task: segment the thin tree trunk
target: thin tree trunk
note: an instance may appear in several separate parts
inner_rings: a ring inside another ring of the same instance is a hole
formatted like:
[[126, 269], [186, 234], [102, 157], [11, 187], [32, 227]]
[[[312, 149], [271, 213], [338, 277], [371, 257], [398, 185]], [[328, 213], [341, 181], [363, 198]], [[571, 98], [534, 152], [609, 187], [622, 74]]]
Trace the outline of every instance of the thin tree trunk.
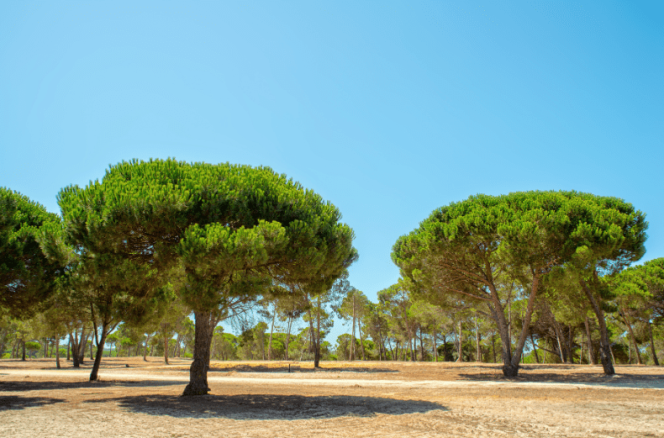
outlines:
[[628, 319], [625, 311], [623, 307], [622, 312], [622, 314], [624, 321], [628, 328], [630, 335], [631, 340], [634, 347], [635, 353], [637, 359], [637, 363], [638, 365], [642, 365], [642, 361], [637, 342], [633, 331], [632, 326]]
[[22, 340], [22, 361], [26, 361], [26, 349], [25, 340]]
[[610, 342], [603, 311], [585, 282], [582, 279], [581, 286], [589, 301], [598, 321], [600, 336], [600, 358], [605, 375], [614, 375], [615, 371], [612, 359], [613, 354], [610, 348]]
[[364, 342], [364, 335], [363, 337], [361, 326], [360, 319], [357, 320], [358, 328], [358, 332], [360, 336], [361, 345], [362, 349], [362, 360], [365, 361], [366, 359], [365, 347]]
[[655, 366], [659, 366], [659, 362], [656, 353], [654, 342], [652, 327], [652, 322], [648, 321], [649, 332], [650, 338], [650, 342], [651, 350]]
[[164, 334], [164, 340], [163, 338], [164, 344], [164, 363], [167, 365], [169, 365], [169, 344], [168, 346], [169, 340], [165, 333]]
[[285, 360], [288, 361], [289, 359], [289, 353], [288, 349], [289, 349], [290, 336], [292, 320], [292, 317], [288, 317], [287, 329], [287, 333], [285, 345]]
[[492, 346], [493, 362], [495, 363], [497, 362], [495, 344], [495, 334], [493, 334], [492, 337]]
[[195, 338], [193, 355], [194, 359], [190, 369], [190, 381], [184, 391], [183, 395], [187, 396], [200, 395], [206, 395], [210, 390], [207, 379], [207, 375], [209, 366], [210, 348], [212, 339], [211, 312], [194, 312], [195, 318]]
[[353, 292], [353, 302], [352, 325], [351, 342], [350, 357], [350, 361], [354, 361], [355, 359], [355, 325], [356, 321], [355, 304], [355, 295]]
[[596, 365], [596, 360], [594, 355], [590, 325], [589, 318], [586, 316], [584, 321], [586, 330], [587, 342], [588, 353], [589, 361], [592, 365]]
[[531, 332], [530, 336], [531, 342], [533, 346], [534, 356], [535, 354], [536, 363], [539, 364], [540, 362], [538, 355], [537, 347], [532, 334]]
[[272, 360], [272, 345], [273, 333], [274, 325], [276, 314], [276, 306], [275, 304], [274, 308], [270, 334], [268, 346], [268, 361]]
[[457, 335], [458, 343], [458, 357], [457, 362], [463, 362], [463, 349], [462, 342], [463, 344], [462, 331], [462, 325], [461, 320], [459, 320], [458, 325], [458, 331]]
[[59, 338], [56, 334], [55, 341], [55, 350], [56, 364], [56, 368], [59, 369], [61, 368], [60, 360], [59, 347]]
[[108, 330], [108, 323], [103, 323], [102, 328], [101, 337], [97, 341], [96, 330], [95, 331], [95, 341], [99, 343], [97, 343], [97, 351], [95, 356], [93, 365], [90, 377], [90, 381], [94, 381], [98, 380], [98, 373], [103, 355], [103, 352]]
[[320, 365], [321, 354], [320, 319], [320, 315], [322, 310], [321, 307], [321, 300], [319, 295], [318, 300], [317, 317], [317, 326], [315, 340], [315, 346], [314, 367], [319, 369]]
[[150, 336], [148, 333], [146, 336], [146, 339], [144, 345], [143, 356], [143, 360], [147, 362], [147, 353]]
[[478, 320], [476, 315], [475, 319], [476, 325], [476, 361], [478, 362], [482, 362], [482, 357], [480, 343], [480, 336]]
[[436, 329], [435, 328], [432, 330], [433, 342], [433, 354], [434, 360], [437, 364], [438, 360], [437, 341], [436, 333]]

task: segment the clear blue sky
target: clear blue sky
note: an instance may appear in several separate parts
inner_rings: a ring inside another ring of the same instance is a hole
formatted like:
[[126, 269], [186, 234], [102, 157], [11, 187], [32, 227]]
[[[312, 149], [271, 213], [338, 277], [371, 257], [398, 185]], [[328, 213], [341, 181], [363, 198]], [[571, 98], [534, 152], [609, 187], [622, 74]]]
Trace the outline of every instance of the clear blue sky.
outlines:
[[555, 2], [530, 0], [519, 2], [405, 2], [239, 2], [119, 2], [1, 2], [0, 7], [0, 185], [15, 189], [57, 212], [56, 193], [64, 186], [101, 178], [107, 165], [131, 158], [174, 157], [180, 160], [267, 165], [301, 182], [338, 206], [355, 233], [360, 259], [351, 269], [351, 282], [374, 299], [377, 291], [395, 282], [399, 273], [390, 260], [391, 247], [397, 237], [415, 228], [433, 209], [478, 193], [498, 194], [526, 190], [570, 189], [624, 198], [649, 215], [650, 229], [645, 260], [664, 256], [664, 1], [613, 1]]

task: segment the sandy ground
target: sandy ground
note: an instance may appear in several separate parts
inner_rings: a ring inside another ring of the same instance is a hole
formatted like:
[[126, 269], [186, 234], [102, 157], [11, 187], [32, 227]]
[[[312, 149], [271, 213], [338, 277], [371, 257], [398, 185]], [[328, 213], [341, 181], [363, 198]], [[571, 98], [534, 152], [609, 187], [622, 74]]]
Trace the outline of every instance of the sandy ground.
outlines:
[[325, 363], [322, 370], [314, 371], [310, 363], [295, 363], [277, 362], [212, 362], [209, 377], [211, 395], [185, 398], [180, 396], [188, 379], [188, 361], [176, 360], [168, 367], [154, 357], [147, 363], [138, 358], [105, 359], [100, 375], [101, 382], [88, 383], [89, 363], [75, 371], [69, 362], [63, 361], [64, 369], [55, 369], [53, 360], [0, 360], [0, 437], [199, 437], [203, 436], [248, 437], [270, 436], [327, 437], [403, 436], [470, 437], [517, 436], [532, 437], [664, 437], [664, 369], [653, 367], [617, 367], [617, 376], [609, 378], [602, 375], [599, 367], [576, 365], [549, 365], [527, 366], [518, 379], [503, 379], [498, 366], [486, 364], [414, 363]]

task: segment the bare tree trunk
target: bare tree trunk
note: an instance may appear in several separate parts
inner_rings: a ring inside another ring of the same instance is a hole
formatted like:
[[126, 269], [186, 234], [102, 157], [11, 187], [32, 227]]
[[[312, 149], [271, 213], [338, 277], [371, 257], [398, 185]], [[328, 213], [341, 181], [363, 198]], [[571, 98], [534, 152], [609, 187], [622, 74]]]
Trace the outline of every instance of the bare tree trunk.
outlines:
[[146, 334], [146, 337], [144, 345], [143, 354], [143, 360], [147, 362], [147, 353], [150, 336], [149, 334]]
[[321, 300], [319, 296], [317, 299], [317, 316], [316, 314], [317, 326], [315, 336], [313, 337], [314, 349], [314, 368], [320, 368], [320, 360], [321, 356], [320, 351], [320, 314], [322, 310], [321, 307]]
[[437, 342], [436, 331], [435, 326], [433, 330], [432, 329], [433, 343], [433, 356], [434, 360], [437, 364], [438, 361], [438, 359]]
[[462, 342], [463, 344], [462, 331], [462, 325], [461, 320], [459, 320], [458, 325], [458, 331], [457, 335], [458, 341], [458, 357], [457, 362], [463, 362], [463, 349]]
[[288, 317], [287, 329], [287, 333], [285, 345], [285, 360], [288, 361], [289, 359], [289, 353], [288, 349], [289, 349], [290, 336], [292, 320], [292, 317]]
[[625, 311], [623, 307], [622, 312], [622, 316], [624, 321], [628, 328], [628, 330], [630, 334], [631, 342], [632, 342], [637, 360], [637, 365], [642, 365], [642, 361], [637, 342], [633, 331], [632, 326], [628, 319]]
[[194, 359], [190, 369], [190, 381], [184, 391], [183, 395], [187, 396], [200, 395], [206, 395], [210, 390], [207, 379], [207, 375], [209, 366], [210, 348], [212, 337], [211, 312], [194, 312], [195, 316], [195, 330]]
[[538, 355], [537, 347], [532, 334], [531, 332], [530, 336], [531, 342], [533, 346], [534, 356], [535, 354], [536, 363], [539, 364], [540, 362]]
[[26, 361], [26, 349], [25, 340], [22, 340], [22, 361]]
[[361, 345], [362, 351], [362, 360], [365, 361], [366, 359], [365, 347], [364, 342], [364, 335], [363, 337], [361, 326], [360, 319], [357, 320], [358, 328], [358, 332], [360, 336]]
[[654, 342], [652, 327], [652, 322], [648, 321], [649, 332], [650, 338], [650, 342], [651, 350], [655, 366], [659, 366], [659, 362], [656, 353]]
[[585, 282], [582, 279], [581, 286], [589, 300], [598, 322], [600, 337], [600, 358], [605, 375], [614, 375], [615, 373], [613, 363], [611, 359], [613, 355], [610, 346], [610, 342], [603, 311]]
[[353, 291], [353, 304], [352, 325], [351, 342], [350, 357], [350, 361], [354, 361], [355, 359], [355, 325], [356, 321], [355, 306], [355, 295]]
[[70, 360], [70, 356], [71, 338], [71, 333], [69, 336], [69, 340], [67, 348], [67, 356], [66, 360], [68, 361]]
[[589, 361], [592, 365], [596, 365], [596, 360], [594, 355], [590, 325], [589, 318], [586, 316], [584, 321], [586, 330], [587, 342]]
[[[90, 377], [90, 381], [94, 381], [98, 380], [98, 373], [100, 366], [103, 354], [104, 347], [107, 335], [108, 324], [104, 323], [101, 328], [102, 328], [101, 336], [98, 342], [97, 346], [97, 350], [92, 369]], [[96, 333], [95, 336], [96, 339]], [[94, 340], [97, 341], [97, 339]]]
[[169, 365], [169, 340], [165, 333], [164, 334], [164, 340], [163, 338], [164, 346], [164, 363], [167, 365]]
[[270, 334], [268, 345], [268, 361], [272, 360], [272, 345], [273, 333], [274, 325], [276, 314], [276, 306], [275, 304], [274, 308]]
[[61, 368], [60, 360], [59, 347], [59, 338], [56, 334], [55, 341], [55, 348], [56, 364], [56, 368], [59, 369]]
[[478, 362], [482, 362], [482, 356], [480, 342], [480, 337], [479, 326], [477, 316], [475, 317], [476, 327], [476, 361]]

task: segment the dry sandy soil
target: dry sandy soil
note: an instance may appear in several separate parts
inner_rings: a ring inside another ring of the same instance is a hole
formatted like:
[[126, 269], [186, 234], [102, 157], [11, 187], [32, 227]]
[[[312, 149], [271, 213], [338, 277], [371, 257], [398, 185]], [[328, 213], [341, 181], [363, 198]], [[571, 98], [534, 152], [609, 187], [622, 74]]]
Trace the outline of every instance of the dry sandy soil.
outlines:
[[499, 367], [492, 364], [408, 363], [324, 363], [321, 371], [313, 371], [311, 363], [291, 363], [291, 374], [286, 362], [213, 362], [209, 378], [211, 395], [185, 398], [180, 396], [187, 382], [189, 361], [175, 360], [168, 367], [154, 357], [147, 363], [140, 358], [104, 359], [99, 382], [88, 383], [89, 362], [80, 370], [73, 369], [70, 362], [63, 361], [64, 368], [56, 371], [53, 360], [0, 360], [0, 437], [193, 437], [212, 436], [235, 437], [363, 437], [367, 436], [470, 437], [517, 436], [538, 437], [664, 437], [664, 370], [654, 367], [617, 367], [617, 376], [609, 378], [603, 376], [599, 367], [579, 365], [528, 365], [519, 378], [510, 380], [502, 378]]

